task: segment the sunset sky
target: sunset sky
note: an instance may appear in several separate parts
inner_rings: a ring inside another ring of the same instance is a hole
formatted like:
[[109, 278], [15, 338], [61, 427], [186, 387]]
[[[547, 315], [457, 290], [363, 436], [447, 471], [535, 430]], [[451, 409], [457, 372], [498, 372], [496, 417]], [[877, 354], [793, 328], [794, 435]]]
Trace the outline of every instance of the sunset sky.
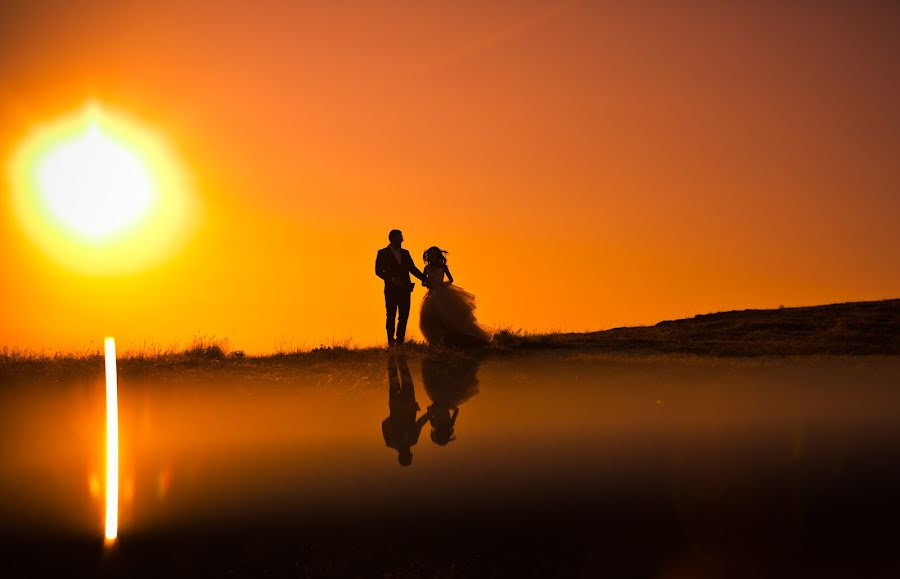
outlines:
[[[0, 149], [5, 166], [0, 217], [0, 346], [46, 351], [99, 349], [104, 335], [116, 335], [122, 349], [183, 344], [198, 336], [228, 338], [232, 347], [254, 353], [352, 340], [357, 346], [384, 342], [382, 282], [373, 273], [374, 258], [391, 228], [401, 228], [416, 263], [430, 244], [446, 248], [456, 283], [477, 295], [479, 320], [493, 327], [577, 331], [641, 324], [721, 310], [802, 305], [900, 297], [900, 8], [895, 2], [529, 2], [473, 2], [79, 1], [19, 0], [0, 4]], [[89, 102], [132, 119], [161, 138], [183, 174], [192, 217], [176, 247], [153, 264], [123, 272], [97, 272], [55, 259], [29, 236], [13, 210], [12, 158], [37, 128], [83, 110]], [[413, 292], [412, 328], [425, 288]]]

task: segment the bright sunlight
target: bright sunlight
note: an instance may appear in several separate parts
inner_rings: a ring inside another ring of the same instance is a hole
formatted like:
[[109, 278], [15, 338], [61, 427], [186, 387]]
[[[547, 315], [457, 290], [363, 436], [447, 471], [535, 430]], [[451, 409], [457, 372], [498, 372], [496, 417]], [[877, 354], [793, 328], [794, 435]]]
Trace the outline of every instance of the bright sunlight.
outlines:
[[118, 532], [119, 463], [119, 440], [118, 417], [116, 351], [114, 338], [108, 337], [104, 339], [105, 359], [106, 391], [106, 438], [107, 446], [106, 511], [105, 538], [108, 544], [116, 539]]
[[160, 137], [134, 120], [92, 102], [73, 115], [38, 127], [28, 136], [12, 161], [11, 169], [13, 206], [20, 222], [36, 245], [59, 264], [87, 273], [110, 274], [144, 269], [170, 254], [184, 238], [187, 228], [195, 215], [193, 198], [188, 192], [183, 174], [168, 146]]
[[82, 134], [69, 141], [58, 144], [41, 159], [37, 168], [38, 191], [51, 214], [63, 224], [92, 239], [101, 239], [127, 228], [143, 217], [152, 201], [155, 186], [147, 168], [136, 152], [130, 149], [127, 143], [118, 142], [104, 133], [100, 125], [94, 120]]

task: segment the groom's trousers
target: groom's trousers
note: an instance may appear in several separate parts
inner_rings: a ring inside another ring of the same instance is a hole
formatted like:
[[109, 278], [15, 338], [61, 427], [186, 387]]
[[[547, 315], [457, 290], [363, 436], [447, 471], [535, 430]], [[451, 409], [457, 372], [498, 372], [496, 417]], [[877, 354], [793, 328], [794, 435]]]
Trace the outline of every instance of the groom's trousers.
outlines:
[[[405, 342], [405, 333], [410, 310], [411, 296], [411, 292], [404, 290], [386, 289], [385, 293], [386, 317], [386, 327], [388, 343], [391, 344], [395, 342], [400, 343]], [[396, 321], [396, 339], [395, 336], [395, 319]]]

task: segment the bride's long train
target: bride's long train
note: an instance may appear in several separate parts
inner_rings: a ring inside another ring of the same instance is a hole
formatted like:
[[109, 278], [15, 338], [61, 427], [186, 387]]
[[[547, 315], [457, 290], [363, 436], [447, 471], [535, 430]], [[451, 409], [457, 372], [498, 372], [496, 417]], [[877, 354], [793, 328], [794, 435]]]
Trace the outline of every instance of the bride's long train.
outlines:
[[489, 344], [492, 336], [488, 328], [478, 323], [474, 313], [476, 307], [474, 295], [457, 286], [445, 283], [429, 289], [422, 302], [420, 314], [420, 328], [423, 335], [429, 343], [463, 347], [482, 346]]

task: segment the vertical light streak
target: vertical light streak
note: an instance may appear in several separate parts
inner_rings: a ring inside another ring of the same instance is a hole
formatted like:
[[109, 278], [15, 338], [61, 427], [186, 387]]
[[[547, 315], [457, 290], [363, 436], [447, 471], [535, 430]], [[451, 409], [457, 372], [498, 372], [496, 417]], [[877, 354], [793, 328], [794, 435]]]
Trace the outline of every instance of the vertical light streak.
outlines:
[[106, 512], [105, 535], [106, 540], [109, 544], [117, 538], [118, 516], [119, 472], [118, 431], [117, 376], [115, 342], [113, 337], [107, 337], [104, 342], [105, 352], [106, 398], [106, 412], [107, 422], [106, 426], [107, 458], [106, 489]]

